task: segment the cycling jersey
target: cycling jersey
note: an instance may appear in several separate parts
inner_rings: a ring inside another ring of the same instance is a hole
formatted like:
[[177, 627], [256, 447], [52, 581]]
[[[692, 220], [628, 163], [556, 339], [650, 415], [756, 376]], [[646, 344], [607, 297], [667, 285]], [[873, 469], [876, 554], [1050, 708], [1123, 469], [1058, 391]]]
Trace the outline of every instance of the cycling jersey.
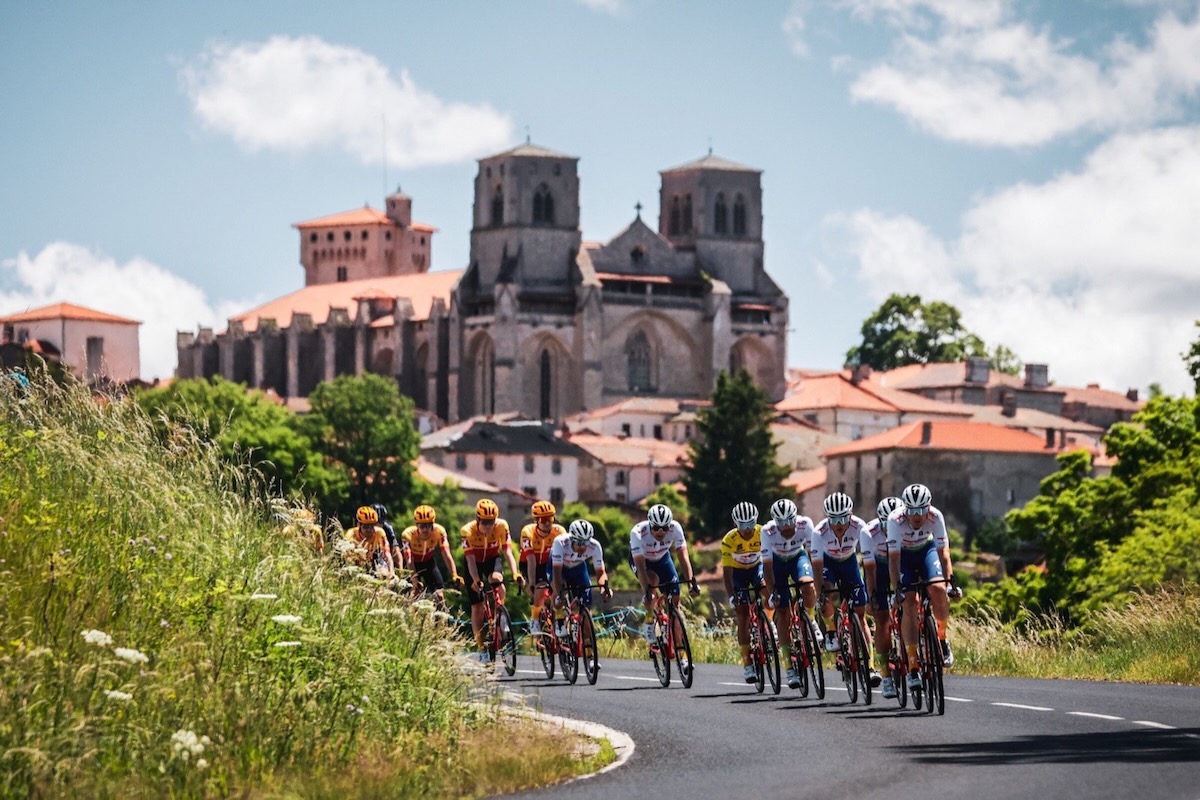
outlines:
[[539, 566], [550, 563], [552, 546], [557, 538], [567, 533], [564, 527], [556, 523], [552, 524], [548, 533], [543, 535], [536, 523], [528, 523], [523, 527], [520, 536], [520, 560], [524, 561], [532, 557]]
[[401, 537], [402, 541], [406, 543], [411, 553], [413, 561], [418, 563], [430, 560], [441, 547], [443, 543], [448, 541], [445, 528], [441, 524], [435, 523], [430, 531], [422, 534], [417, 525], [412, 525], [403, 530]]
[[725, 567], [744, 570], [755, 570], [761, 566], [761, 534], [762, 526], [755, 525], [751, 537], [745, 538], [736, 528], [727, 532], [722, 539], [721, 546], [721, 566]]
[[553, 565], [561, 565], [564, 570], [574, 568], [590, 560], [597, 571], [604, 569], [603, 552], [601, 546], [595, 539], [589, 541], [583, 553], [577, 553], [571, 543], [569, 534], [564, 533], [555, 538], [551, 550], [551, 560]]
[[888, 534], [885, 526], [876, 518], [868, 524], [866, 534], [868, 544], [863, 551], [865, 563], [873, 562], [883, 565], [886, 569], [888, 558]]
[[844, 561], [854, 558], [858, 552], [866, 553], [870, 548], [870, 543], [866, 536], [867, 523], [859, 517], [851, 515], [849, 524], [843, 535], [839, 538], [830, 525], [828, 518], [822, 520], [815, 528], [809, 545], [813, 558], [825, 559], [826, 557], [834, 561]]
[[949, 541], [943, 515], [937, 508], [930, 506], [921, 524], [915, 528], [910, 525], [905, 509], [901, 507], [891, 514], [888, 519], [888, 542], [891, 547], [907, 551], [919, 550], [932, 541], [936, 549], [948, 547]]
[[491, 559], [508, 550], [510, 546], [510, 530], [506, 520], [497, 519], [491, 530], [485, 533], [479, 526], [477, 520], [472, 520], [461, 528], [461, 536], [464, 554], [473, 556], [478, 560]]
[[630, 549], [631, 557], [641, 556], [648, 562], [657, 562], [669, 557], [670, 550], [684, 550], [686, 546], [683, 530], [677, 521], [672, 520], [666, 533], [660, 542], [655, 536], [648, 521], [641, 521], [632, 528], [630, 535]]
[[807, 550], [814, 527], [812, 520], [807, 517], [801, 516], [796, 519], [795, 531], [789, 539], [784, 537], [773, 519], [769, 521], [761, 527], [761, 560], [783, 560], [790, 561], [807, 554]]
[[357, 526], [345, 531], [344, 538], [352, 543], [357, 547], [366, 550], [369, 557], [384, 550], [389, 546], [384, 530], [376, 526]]

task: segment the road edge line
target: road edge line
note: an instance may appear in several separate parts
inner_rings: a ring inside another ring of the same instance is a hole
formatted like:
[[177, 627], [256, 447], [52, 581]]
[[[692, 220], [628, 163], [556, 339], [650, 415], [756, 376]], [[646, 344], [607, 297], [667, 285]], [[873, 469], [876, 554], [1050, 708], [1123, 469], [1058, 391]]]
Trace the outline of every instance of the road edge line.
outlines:
[[616, 757], [612, 762], [595, 772], [576, 776], [551, 785], [559, 787], [598, 776], [624, 765], [633, 754], [636, 748], [633, 738], [626, 733], [598, 723], [553, 715], [529, 709], [509, 708], [507, 713], [562, 727], [593, 739], [606, 739], [614, 749]]

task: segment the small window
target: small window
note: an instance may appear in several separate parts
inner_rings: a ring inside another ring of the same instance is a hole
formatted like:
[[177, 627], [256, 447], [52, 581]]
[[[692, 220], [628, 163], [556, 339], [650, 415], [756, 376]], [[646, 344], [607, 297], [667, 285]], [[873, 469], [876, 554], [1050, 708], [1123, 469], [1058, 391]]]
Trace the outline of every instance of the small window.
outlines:
[[562, 462], [561, 458], [554, 458], [551, 463], [551, 473], [557, 475], [562, 473]]
[[653, 482], [656, 488], [662, 484], [660, 472], [656, 471], [653, 474]]
[[747, 234], [746, 213], [746, 208], [744, 200], [740, 194], [735, 199], [733, 211], [733, 232], [735, 236], [744, 236]]
[[692, 428], [690, 424], [685, 425], [685, 438], [689, 440], [692, 438]]
[[419, 239], [419, 244], [423, 246], [424, 244], [425, 246], [425, 238], [426, 237], [422, 236]]
[[1015, 490], [1011, 489], [1007, 489], [1006, 498], [1007, 501], [1010, 505], [1015, 504], [1016, 496]]
[[556, 177], [561, 175], [561, 164], [556, 163], [553, 167], [553, 173]]
[[344, 234], [344, 240], [348, 242], [350, 241], [352, 237], [352, 233], [349, 231], [345, 231]]
[[534, 458], [531, 456], [526, 456], [524, 459], [524, 471], [527, 473], [534, 473]]
[[390, 241], [392, 240], [392, 232], [390, 231], [386, 231], [385, 234], [385, 240]]
[[718, 193], [715, 203], [714, 212], [714, 233], [719, 234], [726, 234], [728, 231], [728, 213], [727, 206], [724, 194]]
[[100, 377], [103, 367], [104, 340], [103, 337], [87, 337], [86, 342], [86, 373], [88, 378], [96, 378]]
[[846, 470], [846, 459], [840, 459], [839, 461], [841, 474], [845, 474]]
[[623, 470], [617, 470], [615, 476], [615, 484], [618, 486], [624, 486], [626, 483], [626, 472]]
[[622, 435], [627, 436], [631, 435], [631, 424], [625, 423], [621, 425]]
[[310, 243], [316, 243], [318, 240], [318, 235], [314, 232], [310, 234], [309, 239]]
[[531, 486], [526, 486], [521, 489], [527, 495], [533, 497], [537, 497], [538, 495], [537, 487]]
[[675, 195], [672, 199], [668, 224], [668, 235], [675, 235], [679, 233], [680, 229], [681, 206], [679, 196]]
[[692, 229], [693, 215], [692, 195], [689, 192], [684, 198], [683, 210], [681, 223], [682, 223], [682, 233], [690, 233]]
[[663, 429], [662, 425], [653, 425], [653, 438], [659, 440], [663, 440]]
[[883, 469], [883, 459], [882, 454], [878, 454], [876, 458], [876, 469]]
[[361, 232], [361, 239], [365, 241], [366, 240], [368, 240], [369, 236], [369, 232], [365, 230]]
[[484, 469], [489, 472], [494, 471], [494, 460], [493, 456], [489, 455], [485, 455], [484, 460]]
[[553, 487], [550, 491], [550, 501], [557, 507], [562, 507], [565, 501], [565, 497], [563, 489], [558, 487]]
[[328, 242], [332, 242], [334, 240], [334, 236], [333, 232], [328, 232], [326, 236], [326, 238]]
[[633, 248], [630, 253], [630, 259], [633, 264], [640, 264], [644, 261], [645, 254], [644, 250], [640, 245]]
[[347, 267], [343, 266], [338, 266], [336, 272], [336, 278], [337, 282], [343, 282], [347, 281], [348, 277], [348, 271]]
[[467, 468], [467, 458], [465, 454], [460, 453], [456, 454], [455, 465], [457, 470], [462, 471]]

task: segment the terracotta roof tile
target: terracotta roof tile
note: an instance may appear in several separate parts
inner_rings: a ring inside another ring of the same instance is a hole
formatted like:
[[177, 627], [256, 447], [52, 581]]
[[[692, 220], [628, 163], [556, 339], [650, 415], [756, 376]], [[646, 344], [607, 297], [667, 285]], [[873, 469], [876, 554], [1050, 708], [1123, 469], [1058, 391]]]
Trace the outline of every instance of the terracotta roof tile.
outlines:
[[894, 412], [896, 408], [854, 385], [840, 373], [827, 374], [803, 378], [792, 389], [775, 407], [782, 412], [827, 408], [841, 408], [888, 412]]
[[1085, 387], [1059, 387], [1065, 394], [1063, 403], [1081, 403], [1093, 408], [1106, 408], [1126, 411], [1131, 413], [1140, 410], [1145, 403], [1129, 399], [1125, 394], [1101, 388], [1097, 385], [1092, 384]]
[[[912, 422], [872, 436], [826, 450], [822, 455], [826, 457], [894, 449], [927, 449], [975, 452], [1003, 452], [1054, 453], [1058, 451], [1047, 447], [1043, 437], [1022, 430], [980, 422], [935, 420]], [[929, 425], [931, 434], [929, 444], [921, 444], [924, 425]]]
[[104, 312], [65, 302], [63, 302], [5, 316], [0, 316], [0, 322], [12, 323], [64, 319], [83, 321], [94, 321], [124, 324], [141, 325], [140, 321], [118, 316]]
[[653, 459], [656, 464], [663, 467], [677, 466], [681, 459], [686, 457], [687, 445], [652, 438], [626, 437], [584, 433], [570, 435], [570, 442], [582, 448], [606, 465], [635, 466], [645, 466]]
[[[293, 227], [303, 230], [311, 228], [371, 225], [387, 225], [398, 228], [399, 226], [382, 211], [367, 206], [362, 208], [338, 213], [315, 219], [293, 224]], [[413, 222], [410, 227], [414, 230], [425, 232], [436, 232], [436, 228], [422, 223]]]
[[800, 494], [825, 485], [827, 481], [827, 467], [822, 466], [814, 469], [793, 471], [783, 482], [784, 486], [792, 488], [796, 493]]

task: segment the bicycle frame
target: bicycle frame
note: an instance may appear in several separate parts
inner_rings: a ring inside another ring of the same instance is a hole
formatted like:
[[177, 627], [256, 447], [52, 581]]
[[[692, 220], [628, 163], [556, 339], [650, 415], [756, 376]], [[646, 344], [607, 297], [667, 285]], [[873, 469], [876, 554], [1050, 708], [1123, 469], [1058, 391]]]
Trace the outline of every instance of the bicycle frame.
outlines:
[[839, 647], [836, 663], [841, 672], [849, 694], [850, 702], [856, 703], [861, 686], [865, 704], [870, 706], [872, 699], [872, 689], [868, 672], [869, 654], [866, 631], [859, 627], [864, 623], [849, 603], [852, 592], [847, 591], [847, 587], [839, 583], [832, 591], [838, 595], [839, 601], [835, 609], [835, 633], [838, 639]]
[[768, 678], [774, 694], [779, 694], [782, 686], [779, 671], [778, 648], [766, 615], [762, 597], [763, 587], [753, 585], [738, 591], [735, 596], [739, 595], [747, 599], [747, 627], [749, 632], [751, 663], [755, 668], [757, 676], [755, 683], [756, 690], [760, 693], [764, 692], [765, 683]]
[[[902, 586], [902, 591], [918, 591], [918, 607], [917, 662], [908, 666], [920, 672], [927, 713], [944, 715], [944, 675], [943, 658], [930, 596], [927, 588], [933, 584], [951, 584], [952, 580], [945, 578], [936, 578]], [[914, 707], [920, 710], [920, 703], [914, 689]]]
[[808, 614], [801, 601], [801, 589], [805, 584], [789, 580], [786, 588], [793, 593], [794, 599], [789, 606], [790, 616], [789, 624], [791, 639], [792, 663], [797, 672], [801, 682], [800, 691], [802, 697], [807, 697], [812, 682], [818, 699], [824, 699], [825, 689], [821, 651], [821, 642], [813, 637]]

